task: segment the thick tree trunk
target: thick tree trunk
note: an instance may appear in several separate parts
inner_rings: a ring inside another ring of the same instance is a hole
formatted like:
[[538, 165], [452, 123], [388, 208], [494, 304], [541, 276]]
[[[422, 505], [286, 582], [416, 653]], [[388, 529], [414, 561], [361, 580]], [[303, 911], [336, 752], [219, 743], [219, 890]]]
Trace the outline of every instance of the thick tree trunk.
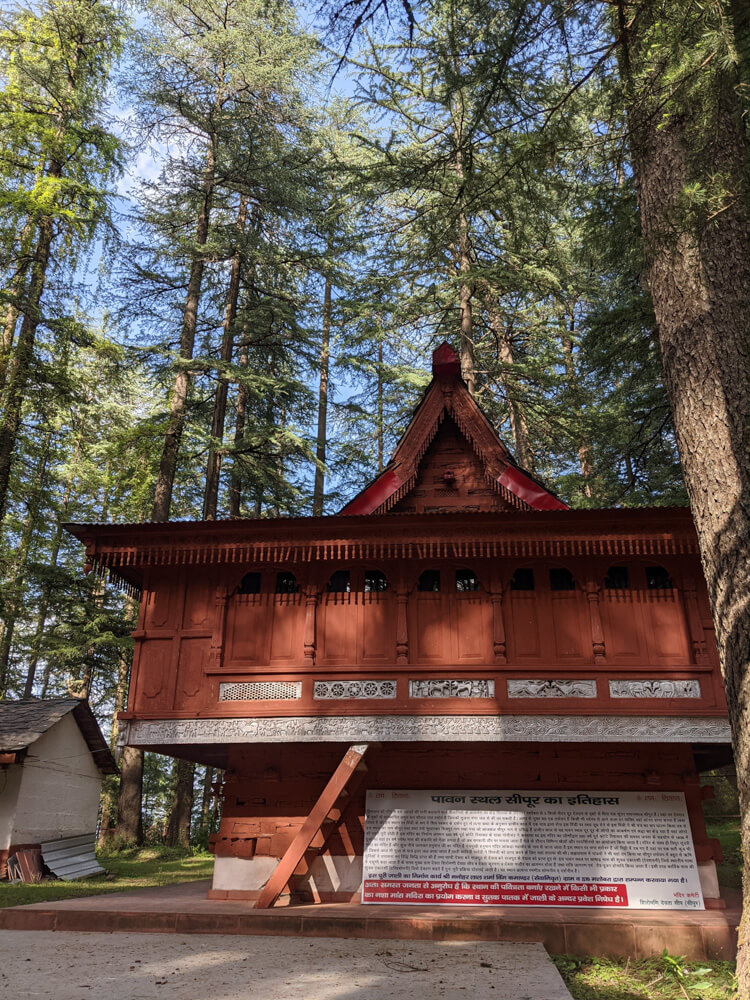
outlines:
[[[39, 232], [29, 276], [29, 283], [23, 303], [23, 319], [17, 342], [9, 363], [0, 419], [0, 521], [4, 515], [7, 503], [11, 469], [17, 437], [20, 427], [25, 392], [31, 368], [36, 333], [41, 317], [41, 302], [45, 287], [50, 255], [54, 234], [53, 219], [45, 216], [39, 224]], [[51, 168], [50, 177], [59, 177], [62, 169]]]
[[191, 761], [176, 760], [176, 782], [172, 804], [165, 834], [165, 841], [168, 846], [177, 846], [188, 847], [190, 843], [190, 834], [191, 818], [194, 796], [194, 778], [195, 766]]
[[320, 516], [323, 512], [325, 477], [324, 465], [326, 460], [328, 392], [330, 357], [329, 350], [332, 307], [332, 285], [330, 279], [327, 275], [325, 282], [322, 321], [321, 342], [319, 360], [320, 368], [316, 447], [317, 464], [315, 473], [312, 516]]
[[141, 807], [142, 800], [144, 755], [143, 751], [132, 747], [125, 747], [120, 762], [120, 785], [119, 789], [116, 836], [121, 843], [143, 844], [143, 831]]
[[202, 204], [196, 224], [195, 244], [197, 248], [191, 264], [181, 330], [179, 361], [174, 379], [170, 401], [168, 424], [156, 484], [151, 521], [166, 521], [169, 517], [180, 444], [185, 422], [191, 378], [188, 365], [193, 356], [204, 266], [202, 249], [207, 242], [215, 181], [215, 149], [212, 141], [209, 147], [204, 175]]
[[201, 803], [201, 825], [204, 830], [211, 832], [211, 809], [213, 793], [214, 770], [211, 766], [206, 766], [204, 776]]
[[5, 317], [0, 335], [0, 389], [5, 384], [8, 366], [12, 352], [15, 338], [15, 333], [20, 313], [19, 305], [28, 276], [30, 262], [30, 253], [35, 227], [33, 220], [29, 218], [22, 229], [19, 241], [19, 251], [17, 267], [7, 289], [8, 299]]
[[[102, 791], [100, 823], [98, 837], [98, 845], [103, 848], [114, 834], [116, 828], [118, 796], [118, 780], [117, 775], [106, 777]], [[114, 752], [119, 731], [119, 712], [124, 709], [127, 690], [130, 664], [127, 657], [121, 653], [118, 660], [118, 672], [109, 742], [110, 747]]]
[[[224, 434], [229, 382], [227, 378], [220, 374], [215, 392], [211, 432], [211, 442], [209, 450], [204, 498], [203, 515], [204, 519], [215, 519], [217, 515], [219, 485], [222, 459], [221, 445]], [[222, 362], [227, 363], [231, 362], [234, 348], [234, 330], [239, 296], [242, 258], [241, 246], [239, 245], [232, 259], [229, 284], [227, 292], [223, 325], [223, 333], [220, 357]], [[238, 244], [241, 244], [247, 216], [247, 197], [243, 193], [240, 198], [237, 221], [238, 237]]]
[[[702, 100], [661, 76], [662, 66], [652, 69], [651, 28], [664, 32], [662, 5], [638, 6], [637, 15], [628, 29], [633, 10], [622, 8], [623, 65], [630, 88], [629, 120], [635, 180], [648, 264], [648, 276], [658, 326], [665, 378], [685, 481], [696, 526], [715, 628], [729, 711], [739, 790], [743, 857], [743, 914], [739, 930], [738, 968], [739, 998], [750, 999], [750, 319], [750, 236], [744, 126], [734, 84], [719, 65], [711, 66], [701, 78]], [[710, 185], [720, 178], [727, 189], [719, 208], [687, 216], [684, 193], [692, 183]], [[661, 102], [662, 92], [670, 94], [669, 102]]]

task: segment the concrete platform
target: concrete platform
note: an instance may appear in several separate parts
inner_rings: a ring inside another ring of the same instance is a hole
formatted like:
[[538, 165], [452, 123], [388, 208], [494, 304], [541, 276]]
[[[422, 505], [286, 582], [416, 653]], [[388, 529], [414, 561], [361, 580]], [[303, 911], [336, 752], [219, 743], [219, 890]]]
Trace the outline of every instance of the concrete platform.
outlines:
[[662, 955], [663, 950], [695, 960], [735, 958], [740, 911], [738, 895], [727, 896], [727, 909], [683, 913], [642, 910], [600, 910], [553, 907], [489, 907], [369, 905], [355, 904], [304, 904], [254, 911], [246, 901], [207, 900], [208, 880], [173, 886], [0, 909], [0, 929], [15, 930], [191, 933], [449, 941], [541, 942], [551, 954], [646, 957]]

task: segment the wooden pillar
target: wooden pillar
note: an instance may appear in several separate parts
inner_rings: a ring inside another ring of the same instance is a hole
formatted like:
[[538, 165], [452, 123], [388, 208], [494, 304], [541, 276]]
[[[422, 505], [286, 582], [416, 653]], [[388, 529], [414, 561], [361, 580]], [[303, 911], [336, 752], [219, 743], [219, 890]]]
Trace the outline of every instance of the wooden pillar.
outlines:
[[504, 587], [503, 582], [495, 583], [490, 595], [493, 609], [493, 648], [495, 663], [502, 664], [507, 664], [507, 648], [503, 609]]
[[215, 609], [214, 626], [208, 660], [209, 669], [219, 669], [222, 665], [224, 646], [227, 610], [229, 593], [226, 587], [217, 587], [215, 593]]
[[408, 601], [408, 593], [406, 589], [399, 588], [396, 596], [397, 606], [396, 643], [396, 662], [399, 664], [408, 664], [409, 643], [408, 636], [408, 619], [407, 615]]
[[316, 648], [317, 608], [319, 600], [319, 593], [316, 585], [310, 585], [305, 590], [305, 603], [306, 607], [304, 633], [304, 657], [306, 664], [311, 666], [315, 664]]
[[702, 622], [698, 602], [696, 584], [692, 577], [686, 577], [683, 582], [683, 595], [685, 611], [691, 644], [692, 659], [695, 664], [708, 664], [709, 660], [704, 628]]
[[595, 663], [606, 663], [606, 656], [605, 641], [601, 619], [599, 602], [600, 598], [600, 586], [594, 581], [588, 580], [585, 585], [585, 590], [588, 601], [590, 620], [593, 657]]

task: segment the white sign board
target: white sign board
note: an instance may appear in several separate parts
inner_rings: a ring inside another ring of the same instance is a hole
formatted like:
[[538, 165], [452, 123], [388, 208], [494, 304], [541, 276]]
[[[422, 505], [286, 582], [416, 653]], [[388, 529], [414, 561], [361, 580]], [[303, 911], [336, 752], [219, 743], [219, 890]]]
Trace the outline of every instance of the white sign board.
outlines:
[[362, 903], [586, 906], [646, 909], [704, 909], [684, 794], [667, 792], [394, 791], [367, 791]]

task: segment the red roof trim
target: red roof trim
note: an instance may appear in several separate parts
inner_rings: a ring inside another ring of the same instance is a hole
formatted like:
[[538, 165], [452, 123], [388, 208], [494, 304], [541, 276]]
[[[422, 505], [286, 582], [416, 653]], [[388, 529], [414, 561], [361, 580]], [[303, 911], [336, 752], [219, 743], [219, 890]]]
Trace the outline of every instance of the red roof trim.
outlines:
[[340, 511], [341, 515], [366, 515], [371, 513], [384, 503], [403, 485], [404, 481], [394, 470], [388, 470], [383, 473], [368, 487]]
[[569, 510], [568, 505], [561, 501], [527, 476], [517, 467], [509, 465], [498, 479], [498, 482], [520, 499], [536, 510]]

